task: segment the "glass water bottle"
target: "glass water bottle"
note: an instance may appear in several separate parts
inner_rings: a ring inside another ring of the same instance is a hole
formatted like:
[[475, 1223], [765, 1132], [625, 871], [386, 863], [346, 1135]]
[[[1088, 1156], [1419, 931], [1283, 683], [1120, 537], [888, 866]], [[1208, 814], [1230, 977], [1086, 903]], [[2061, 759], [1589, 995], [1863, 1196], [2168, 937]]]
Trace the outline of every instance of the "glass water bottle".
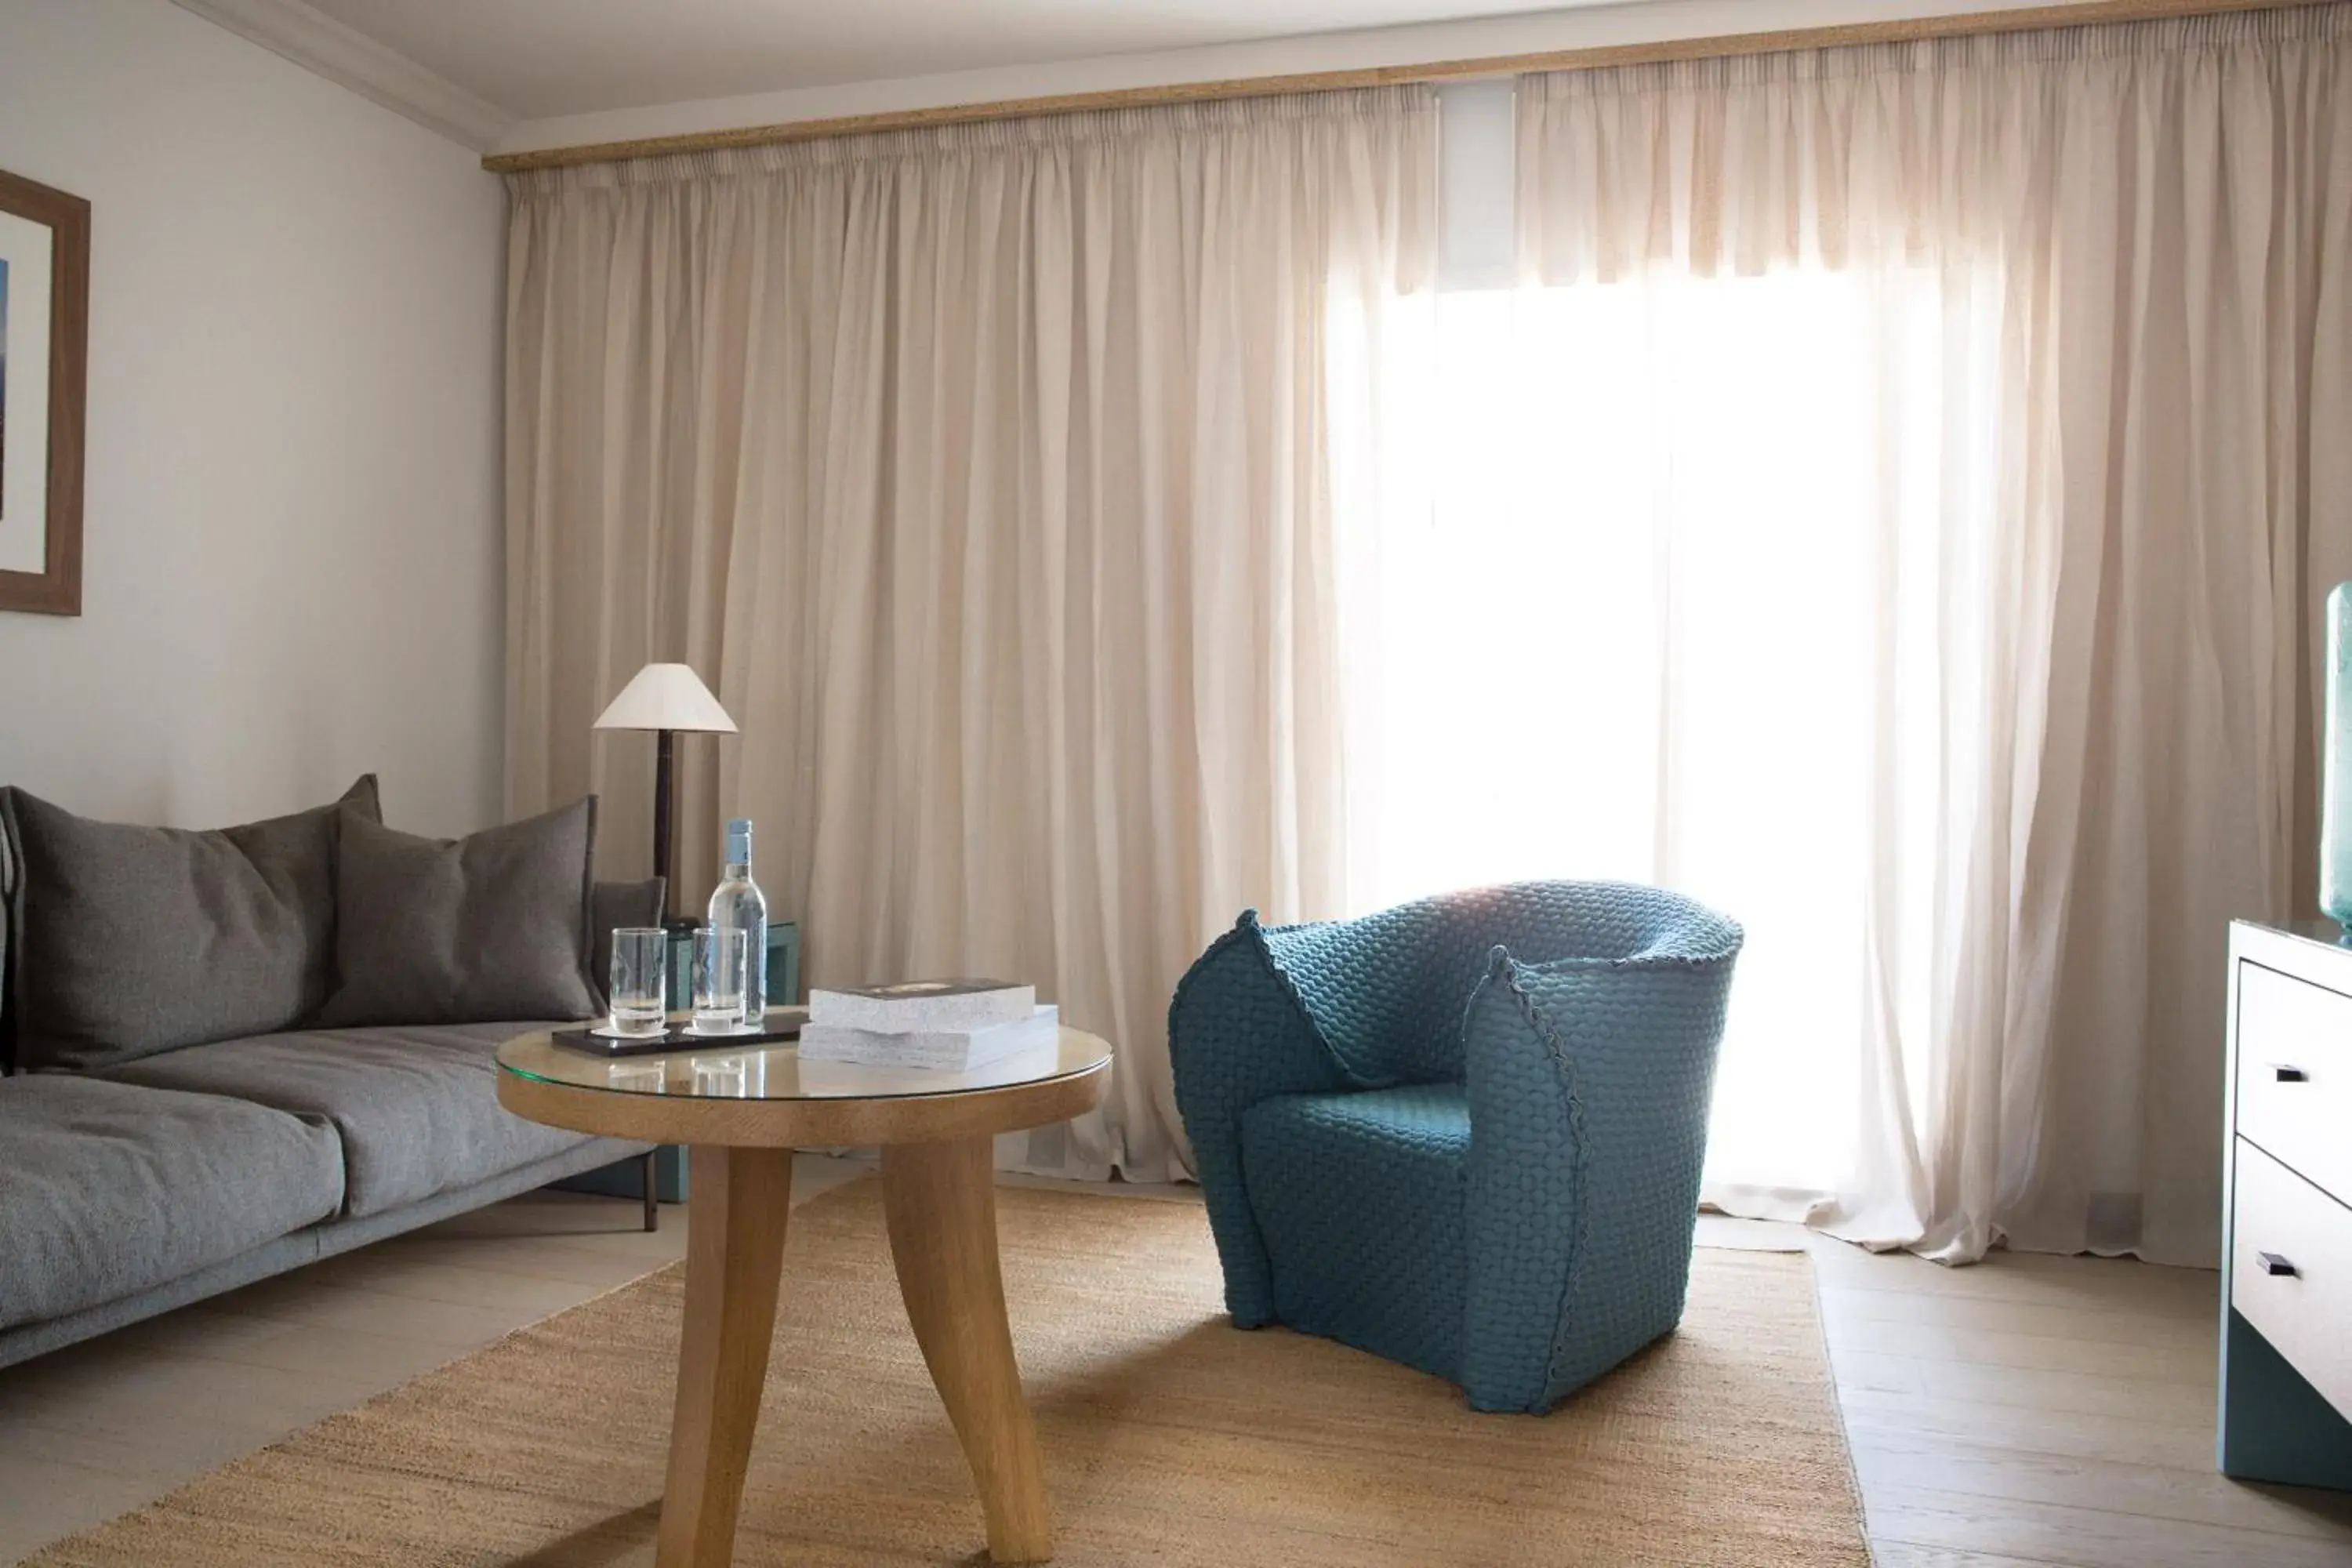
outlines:
[[742, 1019], [748, 1026], [764, 1027], [767, 994], [767, 910], [764, 897], [752, 877], [752, 823], [748, 819], [733, 819], [728, 824], [726, 858], [723, 875], [708, 905], [708, 924], [715, 930], [740, 929], [745, 931], [748, 961]]

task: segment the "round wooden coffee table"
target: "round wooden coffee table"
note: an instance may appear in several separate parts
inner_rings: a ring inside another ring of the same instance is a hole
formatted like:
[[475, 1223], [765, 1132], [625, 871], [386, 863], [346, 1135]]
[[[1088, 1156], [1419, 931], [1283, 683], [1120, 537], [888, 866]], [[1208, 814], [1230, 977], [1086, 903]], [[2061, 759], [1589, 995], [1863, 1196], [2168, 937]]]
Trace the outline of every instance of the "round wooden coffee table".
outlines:
[[729, 1562], [771, 1348], [795, 1149], [880, 1144], [887, 1226], [901, 1291], [917, 1341], [976, 1479], [992, 1559], [1002, 1563], [1043, 1562], [1051, 1556], [1051, 1529], [1034, 1424], [1021, 1388], [1002, 1289], [995, 1230], [992, 1152], [994, 1134], [1060, 1121], [1097, 1107], [1107, 1090], [1111, 1053], [1099, 1037], [1064, 1028], [1058, 1046], [963, 1073], [801, 1062], [792, 1043], [604, 1060], [556, 1046], [544, 1032], [512, 1039], [499, 1050], [498, 1097], [508, 1110], [539, 1122], [611, 1137], [688, 1145], [690, 1194], [684, 1317], [668, 1467], [656, 1555], [660, 1568], [712, 1568]]

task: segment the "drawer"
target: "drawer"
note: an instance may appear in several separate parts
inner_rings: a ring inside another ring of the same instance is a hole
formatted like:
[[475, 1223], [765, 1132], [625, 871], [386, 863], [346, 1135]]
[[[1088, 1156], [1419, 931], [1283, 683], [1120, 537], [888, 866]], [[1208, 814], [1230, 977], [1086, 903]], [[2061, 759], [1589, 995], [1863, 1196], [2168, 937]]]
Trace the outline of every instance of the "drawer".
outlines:
[[[2231, 1304], [2336, 1410], [2352, 1418], [2352, 1212], [2242, 1138], [2236, 1142]], [[2266, 1253], [2295, 1272], [2273, 1274], [2263, 1258]]]
[[2352, 998], [2249, 962], [2240, 969], [2235, 1131], [2329, 1193], [2352, 1202]]

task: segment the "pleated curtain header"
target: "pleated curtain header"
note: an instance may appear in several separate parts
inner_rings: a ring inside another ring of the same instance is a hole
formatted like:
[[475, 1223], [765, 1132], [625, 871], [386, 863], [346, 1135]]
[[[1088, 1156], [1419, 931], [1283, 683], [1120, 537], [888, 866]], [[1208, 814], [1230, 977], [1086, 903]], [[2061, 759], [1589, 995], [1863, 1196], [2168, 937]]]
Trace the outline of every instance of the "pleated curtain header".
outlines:
[[516, 173], [505, 176], [509, 190], [519, 202], [576, 192], [762, 177], [797, 171], [908, 160], [932, 160], [1032, 149], [1075, 148], [1093, 143], [1177, 137], [1221, 138], [1268, 128], [1382, 121], [1397, 124], [1433, 122], [1438, 110], [1435, 90], [1423, 84], [1308, 93], [1305, 92], [1077, 113], [1030, 116]]
[[2315, 5], [2126, 23], [2105, 23], [2018, 32], [1975, 34], [1874, 45], [1780, 51], [1530, 74], [1517, 79], [1523, 102], [1685, 89], [1711, 91], [1797, 81], [1993, 69], [2030, 63], [2102, 60], [2257, 45], [2340, 38], [2352, 33], [2352, 5], [2336, 1]]
[[[1519, 268], [1528, 282], [1611, 282], [1659, 268], [1701, 277], [1892, 261], [1917, 264], [2002, 255], [2045, 227], [2081, 170], [2067, 149], [2088, 142], [2103, 112], [2204, 121], [2252, 82], [2285, 73], [2315, 92], [2344, 75], [2352, 5], [2329, 5], [1528, 75], [1517, 84], [1517, 179]], [[2247, 145], [2242, 138], [2221, 153], [2215, 176], [2226, 177]], [[2269, 174], [2248, 166], [2235, 172], [2258, 183]]]

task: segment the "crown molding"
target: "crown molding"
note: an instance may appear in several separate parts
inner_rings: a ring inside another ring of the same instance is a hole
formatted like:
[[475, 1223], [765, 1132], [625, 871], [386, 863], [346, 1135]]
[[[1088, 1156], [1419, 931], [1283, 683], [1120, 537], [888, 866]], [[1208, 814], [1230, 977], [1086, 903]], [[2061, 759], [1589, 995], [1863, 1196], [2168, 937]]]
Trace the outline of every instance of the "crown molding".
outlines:
[[1647, 0], [1181, 49], [829, 86], [517, 122], [483, 166], [500, 174], [1006, 119], [1421, 82], [1442, 83], [1541, 72], [2297, 6], [2315, 0], [1780, 0], [1769, 9], [1786, 25], [1767, 32], [1731, 31], [1767, 8], [1752, 0]]
[[477, 153], [488, 152], [516, 121], [516, 117], [382, 44], [298, 0], [173, 0], [178, 5]]

